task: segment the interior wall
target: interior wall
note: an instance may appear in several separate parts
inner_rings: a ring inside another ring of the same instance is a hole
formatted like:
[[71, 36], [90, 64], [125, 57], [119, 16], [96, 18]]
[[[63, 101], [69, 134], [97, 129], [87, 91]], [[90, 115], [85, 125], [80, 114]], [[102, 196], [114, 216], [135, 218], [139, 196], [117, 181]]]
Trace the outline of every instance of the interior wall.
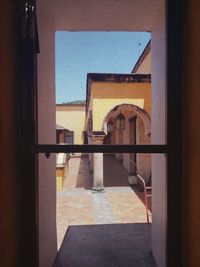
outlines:
[[[38, 144], [56, 144], [56, 122], [55, 99], [55, 42], [54, 19], [47, 11], [47, 7], [44, 2], [38, 1], [37, 9], [40, 46], [40, 53], [38, 56]], [[42, 153], [39, 157], [39, 236], [39, 267], [47, 267], [52, 266], [57, 250], [56, 216], [56, 162], [55, 155], [51, 154], [48, 160]]]
[[185, 14], [184, 18], [185, 24], [183, 54], [185, 58], [184, 63], [184, 74], [183, 78], [184, 92], [184, 149], [183, 153], [184, 161], [184, 181], [183, 210], [184, 228], [183, 226], [184, 239], [183, 237], [184, 245], [183, 259], [184, 265], [188, 267], [192, 266], [196, 267], [199, 266], [200, 258], [199, 248], [200, 232], [199, 221], [200, 223], [200, 207], [199, 209], [200, 197], [199, 191], [200, 187], [200, 170], [199, 166], [200, 156], [200, 122], [199, 124], [200, 108], [199, 102], [200, 96], [200, 92], [199, 88], [200, 82], [200, 77], [199, 73], [200, 67], [200, 52], [199, 54], [200, 40], [199, 29], [196, 25], [200, 25], [200, 6], [198, 0], [187, 1], [185, 8]]
[[16, 53], [18, 48], [16, 37], [16, 26], [14, 5], [12, 0], [1, 1], [0, 16], [1, 39], [0, 52], [1, 63], [0, 80], [1, 87], [0, 92], [0, 126], [1, 130], [0, 135], [0, 206], [1, 213], [0, 220], [0, 266], [20, 266], [20, 256], [22, 255], [21, 246], [21, 217], [21, 202], [19, 197], [20, 193], [19, 188], [21, 179], [19, 173], [19, 168], [18, 166], [20, 155], [18, 151], [19, 134], [18, 113], [16, 93], [19, 89], [17, 83], [17, 66], [18, 62]]
[[[164, 0], [162, 12], [158, 18], [157, 16], [157, 22], [154, 27], [152, 33], [152, 41], [151, 45], [152, 61], [152, 129], [151, 144], [166, 144], [166, 72], [166, 54], [165, 19]], [[152, 220], [152, 249], [158, 265], [163, 267], [166, 266], [166, 230], [167, 216], [166, 212], [167, 208], [167, 204], [166, 200], [167, 194], [167, 189], [166, 184], [167, 180], [166, 169], [166, 158], [164, 154], [152, 154], [152, 187], [153, 185], [152, 212], [153, 215]]]
[[[160, 11], [162, 5], [160, 0], [152, 0], [150, 5], [148, 0], [140, 0], [135, 1], [131, 0], [103, 0], [99, 1], [89, 0], [67, 0], [69, 1], [61, 0], [56, 0], [56, 9], [54, 4], [55, 0], [42, 0], [48, 2], [48, 8], [51, 14], [53, 14], [56, 19], [56, 29], [61, 31], [64, 30], [79, 30], [81, 31], [90, 30], [103, 31], [101, 30], [142, 31], [147, 31], [151, 30], [157, 19], [157, 15]], [[142, 12], [142, 16], [140, 15]]]

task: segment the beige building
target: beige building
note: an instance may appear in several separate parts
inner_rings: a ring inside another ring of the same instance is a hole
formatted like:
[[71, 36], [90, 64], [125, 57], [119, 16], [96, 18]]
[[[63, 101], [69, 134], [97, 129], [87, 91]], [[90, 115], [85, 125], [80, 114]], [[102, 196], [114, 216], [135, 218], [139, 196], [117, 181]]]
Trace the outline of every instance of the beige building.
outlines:
[[[57, 104], [56, 107], [56, 144], [83, 144], [84, 140], [84, 135], [83, 130], [84, 132], [85, 114], [85, 103], [79, 104], [76, 103], [72, 104]], [[60, 153], [56, 155], [56, 185], [57, 191], [61, 190], [64, 183], [64, 179], [67, 174], [68, 170], [68, 162], [70, 158], [69, 154]], [[73, 155], [79, 156], [81, 154], [77, 153]]]
[[59, 139], [58, 135], [58, 129], [57, 132], [57, 142], [61, 143], [74, 144], [83, 144], [83, 135], [85, 120], [85, 104], [57, 104], [56, 107], [56, 123], [58, 127], [62, 127], [66, 129], [66, 130], [60, 137]]
[[132, 73], [143, 74], [150, 74], [152, 70], [151, 69], [151, 40], [150, 40], [143, 51], [142, 52], [135, 65], [132, 71]]

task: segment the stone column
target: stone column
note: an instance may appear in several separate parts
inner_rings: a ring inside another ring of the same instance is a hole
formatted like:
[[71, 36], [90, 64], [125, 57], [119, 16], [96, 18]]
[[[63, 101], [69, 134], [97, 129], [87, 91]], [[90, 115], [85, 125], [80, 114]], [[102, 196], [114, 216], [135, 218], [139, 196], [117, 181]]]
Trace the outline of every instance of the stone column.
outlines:
[[[88, 157], [89, 155], [89, 169], [90, 173], [93, 173], [93, 154], [91, 153], [89, 153]], [[92, 144], [92, 135], [88, 135], [88, 144]]]
[[[103, 153], [94, 153], [93, 156], [93, 190], [96, 191], [100, 192], [104, 190], [103, 181]], [[99, 145], [103, 144], [103, 139], [104, 141], [105, 134], [101, 133], [102, 134], [93, 134], [91, 140], [92, 138], [92, 144], [99, 144]]]
[[93, 154], [91, 153], [89, 153], [89, 169], [90, 173], [93, 173]]
[[97, 191], [101, 191], [104, 190], [103, 181], [103, 153], [94, 153], [93, 158], [93, 190]]

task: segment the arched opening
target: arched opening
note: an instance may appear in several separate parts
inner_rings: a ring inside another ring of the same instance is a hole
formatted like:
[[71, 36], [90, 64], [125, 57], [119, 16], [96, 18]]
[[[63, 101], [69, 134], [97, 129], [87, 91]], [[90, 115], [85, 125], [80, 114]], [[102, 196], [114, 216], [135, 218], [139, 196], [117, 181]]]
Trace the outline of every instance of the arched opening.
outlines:
[[[112, 108], [105, 117], [102, 125], [102, 129], [106, 134], [106, 143], [111, 145], [118, 144], [151, 144], [151, 119], [149, 114], [143, 109], [135, 105], [131, 104], [123, 103]], [[121, 153], [116, 153], [115, 155], [117, 159], [122, 160], [124, 168], [132, 175], [136, 174], [133, 166], [130, 162], [130, 160], [134, 161], [137, 165], [140, 172], [147, 182], [149, 180], [151, 172], [151, 154]], [[118, 127], [117, 122], [119, 116], [123, 116], [125, 120], [123, 128]]]
[[145, 134], [150, 135], [151, 133], [151, 119], [149, 114], [143, 109], [137, 106], [132, 104], [123, 103], [114, 107], [108, 112], [103, 121], [102, 130], [103, 131], [107, 134], [107, 128], [108, 122], [119, 115], [120, 111], [122, 112], [125, 111], [129, 112], [130, 115], [132, 111], [134, 113], [135, 113], [140, 117], [144, 124], [144, 128]]

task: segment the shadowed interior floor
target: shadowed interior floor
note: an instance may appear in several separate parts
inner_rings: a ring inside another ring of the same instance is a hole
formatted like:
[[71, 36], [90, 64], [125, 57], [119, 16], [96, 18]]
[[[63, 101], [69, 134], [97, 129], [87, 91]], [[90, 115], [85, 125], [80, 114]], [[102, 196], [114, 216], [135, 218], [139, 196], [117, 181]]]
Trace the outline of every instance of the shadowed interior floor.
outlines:
[[157, 267], [151, 253], [151, 239], [150, 234], [152, 225], [143, 223], [136, 223], [134, 224], [117, 224], [95, 225], [69, 226], [62, 244], [54, 263], [53, 267]]

